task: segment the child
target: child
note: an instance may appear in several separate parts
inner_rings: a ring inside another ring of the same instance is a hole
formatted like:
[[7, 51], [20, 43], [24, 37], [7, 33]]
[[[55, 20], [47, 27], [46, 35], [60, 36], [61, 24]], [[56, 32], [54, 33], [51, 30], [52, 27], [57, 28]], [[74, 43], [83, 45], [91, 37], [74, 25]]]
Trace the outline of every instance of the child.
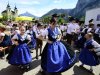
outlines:
[[29, 63], [32, 61], [32, 57], [31, 56], [30, 51], [27, 45], [28, 44], [30, 43], [31, 39], [29, 35], [25, 34], [25, 30], [26, 31], [24, 26], [20, 27], [19, 31], [20, 29], [20, 34], [17, 34], [12, 37], [12, 41], [14, 42], [14, 45], [12, 53], [10, 53], [9, 60], [9, 64], [13, 65], [17, 65], [18, 66], [22, 69], [29, 69], [30, 67]]
[[29, 26], [29, 28], [26, 32], [26, 34], [30, 35], [31, 37], [31, 41], [28, 46], [29, 46], [30, 49], [35, 49], [36, 47], [36, 36], [34, 31], [33, 30], [32, 26]]

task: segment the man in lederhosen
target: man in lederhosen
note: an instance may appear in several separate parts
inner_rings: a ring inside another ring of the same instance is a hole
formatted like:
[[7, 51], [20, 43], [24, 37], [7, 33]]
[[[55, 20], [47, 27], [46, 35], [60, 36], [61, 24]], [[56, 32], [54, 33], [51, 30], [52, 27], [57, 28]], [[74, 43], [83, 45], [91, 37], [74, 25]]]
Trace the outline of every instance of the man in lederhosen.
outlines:
[[42, 53], [42, 47], [43, 43], [42, 40], [38, 39], [38, 38], [41, 34], [42, 30], [42, 26], [39, 22], [37, 25], [36, 31], [35, 29], [36, 39], [36, 58], [37, 60], [39, 55], [38, 54], [39, 48], [40, 50], [40, 56]]
[[67, 28], [67, 33], [66, 37], [67, 39], [67, 43], [71, 45], [74, 33], [75, 33], [75, 19], [72, 17], [69, 19], [70, 23], [68, 23]]

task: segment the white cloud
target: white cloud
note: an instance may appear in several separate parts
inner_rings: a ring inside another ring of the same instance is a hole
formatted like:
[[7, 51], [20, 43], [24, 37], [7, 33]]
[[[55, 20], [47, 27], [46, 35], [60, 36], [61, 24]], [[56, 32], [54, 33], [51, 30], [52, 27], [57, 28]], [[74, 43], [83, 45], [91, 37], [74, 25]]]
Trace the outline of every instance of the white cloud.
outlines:
[[32, 5], [32, 4], [36, 5], [40, 4], [40, 1], [38, 0], [19, 0], [21, 1], [18, 0], [17, 3], [18, 4], [28, 5]]
[[[9, 0], [9, 2], [13, 11], [15, 4], [16, 2], [16, 5], [19, 11], [19, 14], [24, 13], [27, 11], [33, 14], [34, 15], [39, 16], [39, 17], [43, 15], [49, 11], [56, 8], [61, 9], [61, 8], [65, 9], [70, 8], [74, 8], [76, 3], [72, 4], [74, 3], [67, 3], [66, 0], [52, 0], [52, 1], [50, 5], [49, 3], [51, 0], [50, 1], [48, 0], [49, 1], [45, 0]], [[0, 12], [6, 9], [6, 6], [8, 2], [3, 2], [5, 3], [0, 2], [0, 7], [1, 5], [0, 10]], [[46, 5], [43, 5], [44, 4]]]
[[59, 3], [63, 0], [54, 0], [54, 3]]
[[38, 1], [33, 1], [33, 4], [40, 4], [40, 2]]

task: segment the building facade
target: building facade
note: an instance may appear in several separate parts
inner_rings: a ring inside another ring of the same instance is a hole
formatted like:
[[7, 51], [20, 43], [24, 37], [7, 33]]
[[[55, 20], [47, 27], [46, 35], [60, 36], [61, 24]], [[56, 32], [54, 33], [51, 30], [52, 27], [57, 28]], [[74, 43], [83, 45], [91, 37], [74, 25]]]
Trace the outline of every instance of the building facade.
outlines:
[[18, 17], [18, 10], [16, 6], [15, 5], [14, 10], [12, 10], [9, 4], [9, 2], [6, 8], [7, 9], [2, 12], [3, 20], [7, 21], [11, 21], [15, 20], [16, 17]]
[[95, 25], [95, 28], [97, 24], [100, 24], [100, 8], [93, 8], [95, 9], [91, 9], [87, 11], [86, 10], [85, 23], [87, 26], [89, 24], [89, 20], [93, 19], [93, 21]]

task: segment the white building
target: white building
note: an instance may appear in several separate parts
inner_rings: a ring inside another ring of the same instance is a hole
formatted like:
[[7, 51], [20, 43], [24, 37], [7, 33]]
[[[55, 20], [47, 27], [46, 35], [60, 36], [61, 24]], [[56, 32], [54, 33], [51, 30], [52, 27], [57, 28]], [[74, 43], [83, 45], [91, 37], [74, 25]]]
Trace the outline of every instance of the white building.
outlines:
[[89, 23], [89, 20], [94, 19], [94, 21], [93, 21], [96, 27], [97, 24], [100, 24], [100, 8], [96, 8], [86, 11], [85, 24], [86, 25], [90, 24]]

